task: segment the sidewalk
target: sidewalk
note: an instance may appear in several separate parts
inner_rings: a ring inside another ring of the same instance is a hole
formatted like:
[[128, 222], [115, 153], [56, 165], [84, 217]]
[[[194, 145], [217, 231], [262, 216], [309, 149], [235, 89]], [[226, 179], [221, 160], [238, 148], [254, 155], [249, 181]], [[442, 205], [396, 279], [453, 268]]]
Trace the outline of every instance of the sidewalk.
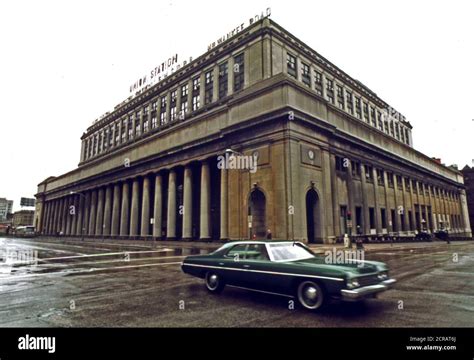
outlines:
[[[56, 243], [60, 244], [65, 243], [73, 245], [90, 245], [94, 247], [99, 247], [103, 246], [123, 248], [122, 247], [141, 249], [147, 249], [161, 247], [171, 247], [209, 249], [216, 249], [224, 244], [224, 242], [216, 241], [209, 242], [193, 241], [177, 241], [127, 240], [92, 238], [87, 238], [83, 241], [77, 238], [62, 237], [62, 238], [42, 236], [30, 239], [23, 238], [22, 240]], [[427, 248], [445, 248], [449, 246], [453, 247], [464, 244], [472, 244], [474, 249], [474, 241], [452, 241], [449, 245], [444, 241], [435, 241], [431, 242], [419, 242], [397, 243], [374, 243], [364, 244], [364, 250], [369, 252], [394, 251], [413, 250]], [[344, 250], [344, 244], [309, 244], [310, 249], [317, 253], [323, 253], [328, 250], [332, 251], [335, 247], [338, 250]], [[355, 243], [352, 248], [355, 249]]]
[[[429, 248], [431, 249], [442, 248], [444, 249], [449, 246], [454, 247], [459, 245], [472, 244], [474, 250], [474, 241], [451, 241], [450, 245], [443, 241], [433, 241], [431, 242], [418, 242], [396, 243], [374, 243], [364, 244], [364, 250], [367, 252], [396, 251], [413, 250], [424, 249]], [[346, 249], [343, 244], [326, 244], [316, 245], [312, 244], [309, 246], [315, 253], [323, 253], [328, 250], [331, 251], [335, 248], [338, 250], [342, 250]], [[356, 248], [354, 243], [352, 250], [355, 250]]]

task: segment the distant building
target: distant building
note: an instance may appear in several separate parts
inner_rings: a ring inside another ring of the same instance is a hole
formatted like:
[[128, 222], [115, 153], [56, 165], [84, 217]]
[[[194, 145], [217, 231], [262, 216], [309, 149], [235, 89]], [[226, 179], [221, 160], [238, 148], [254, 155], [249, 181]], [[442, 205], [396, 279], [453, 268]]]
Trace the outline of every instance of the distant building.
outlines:
[[8, 214], [11, 214], [12, 212], [13, 205], [13, 201], [5, 198], [0, 198], [0, 221], [7, 221], [8, 219]]
[[464, 177], [465, 184], [466, 188], [467, 200], [467, 204], [468, 210], [471, 227], [474, 231], [474, 167], [470, 168], [467, 164], [461, 171]]
[[34, 215], [35, 211], [33, 210], [22, 210], [15, 212], [13, 215], [13, 225], [14, 227], [23, 226], [32, 226], [34, 221]]

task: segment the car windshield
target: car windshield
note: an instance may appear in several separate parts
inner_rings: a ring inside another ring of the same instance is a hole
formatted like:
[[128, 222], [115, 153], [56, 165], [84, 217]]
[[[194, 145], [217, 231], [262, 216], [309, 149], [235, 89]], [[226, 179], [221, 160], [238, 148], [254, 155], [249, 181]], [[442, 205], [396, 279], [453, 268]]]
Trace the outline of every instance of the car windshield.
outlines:
[[292, 261], [308, 259], [315, 257], [312, 253], [300, 244], [296, 243], [278, 243], [274, 244], [268, 244], [274, 261]]

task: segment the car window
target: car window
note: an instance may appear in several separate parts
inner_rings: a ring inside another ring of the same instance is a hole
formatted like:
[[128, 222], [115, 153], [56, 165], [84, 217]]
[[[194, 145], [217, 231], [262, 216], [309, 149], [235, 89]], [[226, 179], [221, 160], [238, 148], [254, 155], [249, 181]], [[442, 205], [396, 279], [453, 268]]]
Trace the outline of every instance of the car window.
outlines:
[[261, 244], [249, 244], [248, 248], [246, 252], [246, 260], [269, 260], [265, 245]]
[[245, 256], [247, 244], [241, 244], [233, 246], [228, 252], [227, 252], [225, 256], [228, 257], [234, 258], [236, 260], [241, 260], [245, 258]]

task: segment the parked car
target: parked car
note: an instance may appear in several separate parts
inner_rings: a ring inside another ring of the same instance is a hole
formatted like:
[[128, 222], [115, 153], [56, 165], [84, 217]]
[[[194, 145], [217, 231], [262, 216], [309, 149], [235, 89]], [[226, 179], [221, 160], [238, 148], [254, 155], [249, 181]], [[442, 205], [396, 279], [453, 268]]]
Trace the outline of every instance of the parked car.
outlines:
[[426, 231], [420, 231], [416, 234], [415, 239], [417, 241], [432, 241], [432, 235]]
[[268, 241], [245, 241], [227, 243], [212, 253], [205, 255], [195, 255], [186, 257], [181, 265], [184, 273], [204, 279], [207, 290], [212, 293], [220, 293], [226, 285], [295, 298], [302, 307], [311, 310], [317, 310], [327, 303], [331, 298], [353, 301], [361, 300], [370, 297], [374, 297], [379, 293], [389, 289], [395, 284], [396, 280], [389, 277], [387, 266], [383, 262], [369, 261], [351, 261], [341, 264], [330, 264], [324, 255], [315, 254], [303, 243], [291, 241], [276, 242]]

